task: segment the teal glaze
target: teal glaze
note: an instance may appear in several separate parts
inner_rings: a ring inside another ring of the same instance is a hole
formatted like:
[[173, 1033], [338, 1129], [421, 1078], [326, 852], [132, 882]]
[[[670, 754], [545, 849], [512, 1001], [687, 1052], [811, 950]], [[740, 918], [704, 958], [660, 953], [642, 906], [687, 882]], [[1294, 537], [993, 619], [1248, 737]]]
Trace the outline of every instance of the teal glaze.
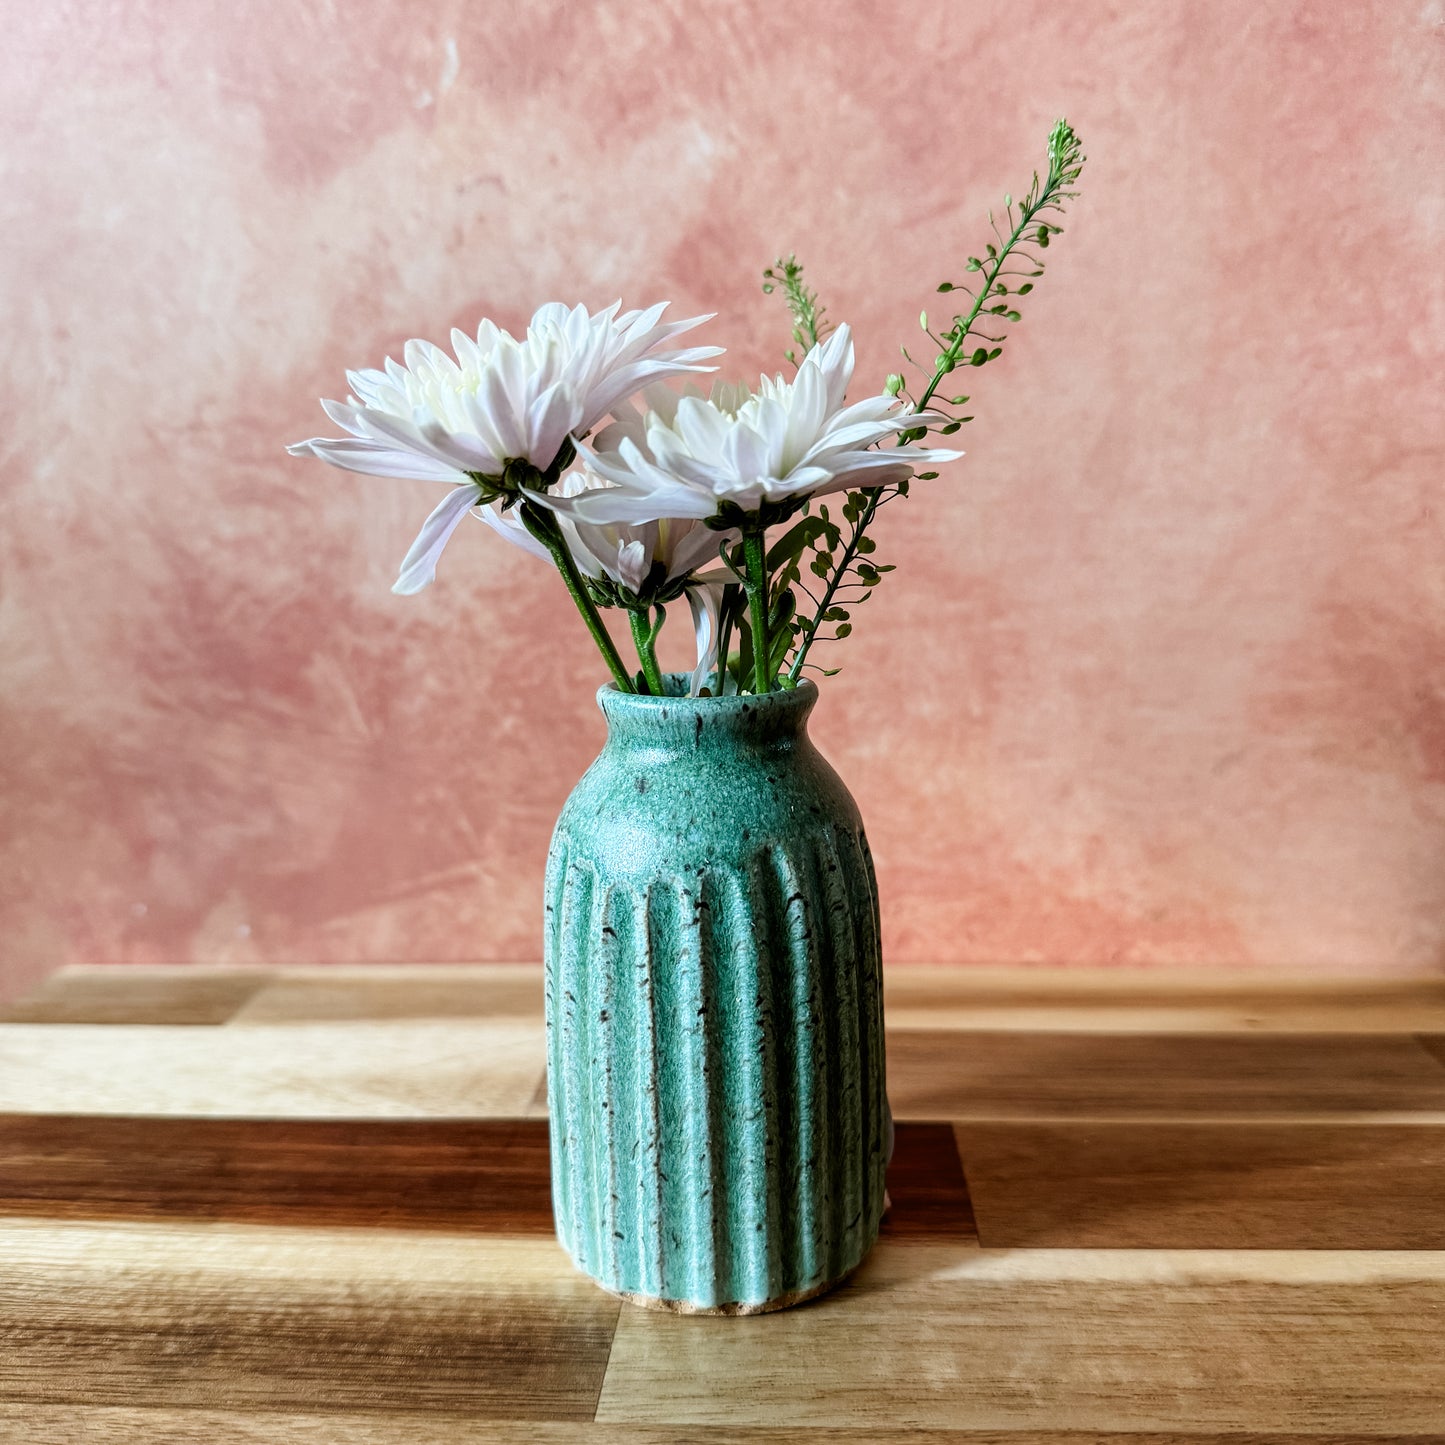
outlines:
[[615, 1292], [674, 1309], [741, 1313], [781, 1307], [836, 1284], [864, 1258], [878, 1234], [891, 1132], [886, 1103], [876, 882], [859, 814], [845, 786], [807, 738], [806, 723], [818, 690], [806, 681], [795, 690], [759, 697], [695, 699], [598, 692], [609, 739], [561, 811], [549, 858], [546, 900], [547, 1029], [554, 1209], [559, 1237], [578, 1267]]

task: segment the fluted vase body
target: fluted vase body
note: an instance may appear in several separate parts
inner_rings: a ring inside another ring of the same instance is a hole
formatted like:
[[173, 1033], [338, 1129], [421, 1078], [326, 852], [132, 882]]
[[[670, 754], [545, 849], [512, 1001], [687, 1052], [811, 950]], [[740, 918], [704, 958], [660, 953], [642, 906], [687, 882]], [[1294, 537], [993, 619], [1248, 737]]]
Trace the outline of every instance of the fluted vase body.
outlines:
[[877, 1236], [891, 1130], [886, 1105], [876, 883], [858, 811], [844, 785], [807, 738], [806, 721], [818, 691], [805, 682], [795, 690], [763, 696], [694, 699], [598, 693], [608, 726], [607, 745], [561, 811], [549, 859], [546, 899], [548, 1070], [554, 1206], [559, 1239], [579, 1267], [608, 1289], [649, 1305], [698, 1312], [747, 1313], [794, 1304], [839, 1282], [863, 1259]]

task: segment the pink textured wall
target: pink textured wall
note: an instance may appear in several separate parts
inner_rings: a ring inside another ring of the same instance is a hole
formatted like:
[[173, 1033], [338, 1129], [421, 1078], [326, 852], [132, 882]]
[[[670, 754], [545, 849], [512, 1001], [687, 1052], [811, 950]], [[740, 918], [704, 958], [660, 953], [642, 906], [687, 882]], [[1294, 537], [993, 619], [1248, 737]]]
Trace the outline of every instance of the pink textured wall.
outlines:
[[283, 443], [327, 429], [314, 399], [343, 393], [342, 371], [486, 314], [518, 326], [540, 300], [673, 299], [682, 314], [712, 309], [738, 375], [780, 365], [783, 314], [755, 285], [762, 264], [796, 246], [833, 311], [860, 333], [860, 381], [877, 386], [937, 282], [979, 241], [983, 209], [1024, 186], [1052, 117], [1066, 112], [1087, 140], [1086, 195], [1006, 359], [979, 376], [966, 462], [885, 515], [883, 553], [904, 565], [862, 615], [817, 714], [816, 734], [859, 796], [880, 861], [889, 957], [1432, 970], [1445, 949], [1444, 166], [1445, 6], [1432, 2], [1016, 4], [995, 12], [950, 3], [461, 3], [4, 3], [0, 79], [4, 429], [0, 441], [0, 904], [8, 987], [60, 961], [533, 958], [543, 855], [555, 811], [602, 736], [591, 695], [601, 670], [554, 577], [472, 525], [451, 546], [439, 585], [411, 600], [387, 590], [433, 491], [288, 460]]

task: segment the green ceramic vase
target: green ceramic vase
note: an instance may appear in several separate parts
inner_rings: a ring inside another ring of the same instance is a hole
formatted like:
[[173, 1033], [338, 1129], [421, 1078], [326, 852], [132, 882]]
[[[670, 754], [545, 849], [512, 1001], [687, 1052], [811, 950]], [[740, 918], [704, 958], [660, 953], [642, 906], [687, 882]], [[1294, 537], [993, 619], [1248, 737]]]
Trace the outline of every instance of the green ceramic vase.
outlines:
[[[608, 727], [607, 745], [566, 802], [554, 833], [546, 889], [548, 1077], [555, 1218], [560, 1239], [578, 1267], [606, 1288], [640, 1303], [687, 1312], [741, 1314], [786, 1307], [829, 1289], [858, 1265], [878, 1236], [891, 1131], [886, 1102], [877, 892], [858, 809], [839, 778], [809, 740], [805, 726], [818, 690], [808, 683], [767, 696], [695, 699], [598, 693]], [[669, 690], [682, 693], [686, 678], [670, 677]]]

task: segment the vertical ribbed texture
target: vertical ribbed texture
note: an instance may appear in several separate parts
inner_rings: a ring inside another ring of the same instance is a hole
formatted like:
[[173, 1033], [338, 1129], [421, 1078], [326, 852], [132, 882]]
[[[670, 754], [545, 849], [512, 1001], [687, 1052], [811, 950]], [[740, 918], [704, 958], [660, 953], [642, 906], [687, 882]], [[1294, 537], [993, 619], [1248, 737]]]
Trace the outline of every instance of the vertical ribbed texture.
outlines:
[[811, 1290], [852, 1270], [872, 1244], [882, 1209], [885, 1156], [879, 953], [871, 890], [858, 835], [821, 829], [803, 846], [766, 845], [745, 867], [655, 880], [641, 893], [616, 883], [600, 887], [594, 866], [554, 852], [549, 900], [548, 999], [552, 1022], [549, 1064], [558, 1233], [580, 1267], [613, 1290], [709, 1307], [758, 1304]]
[[607, 699], [610, 741], [559, 819], [548, 868], [546, 907], [547, 994], [554, 1201], [559, 1237], [580, 1267], [612, 1290], [695, 1309], [766, 1308], [824, 1288], [853, 1269], [873, 1245], [882, 1211], [887, 1138], [877, 896], [866, 843], [852, 800], [806, 738], [804, 720], [816, 694], [810, 686], [764, 699]]

